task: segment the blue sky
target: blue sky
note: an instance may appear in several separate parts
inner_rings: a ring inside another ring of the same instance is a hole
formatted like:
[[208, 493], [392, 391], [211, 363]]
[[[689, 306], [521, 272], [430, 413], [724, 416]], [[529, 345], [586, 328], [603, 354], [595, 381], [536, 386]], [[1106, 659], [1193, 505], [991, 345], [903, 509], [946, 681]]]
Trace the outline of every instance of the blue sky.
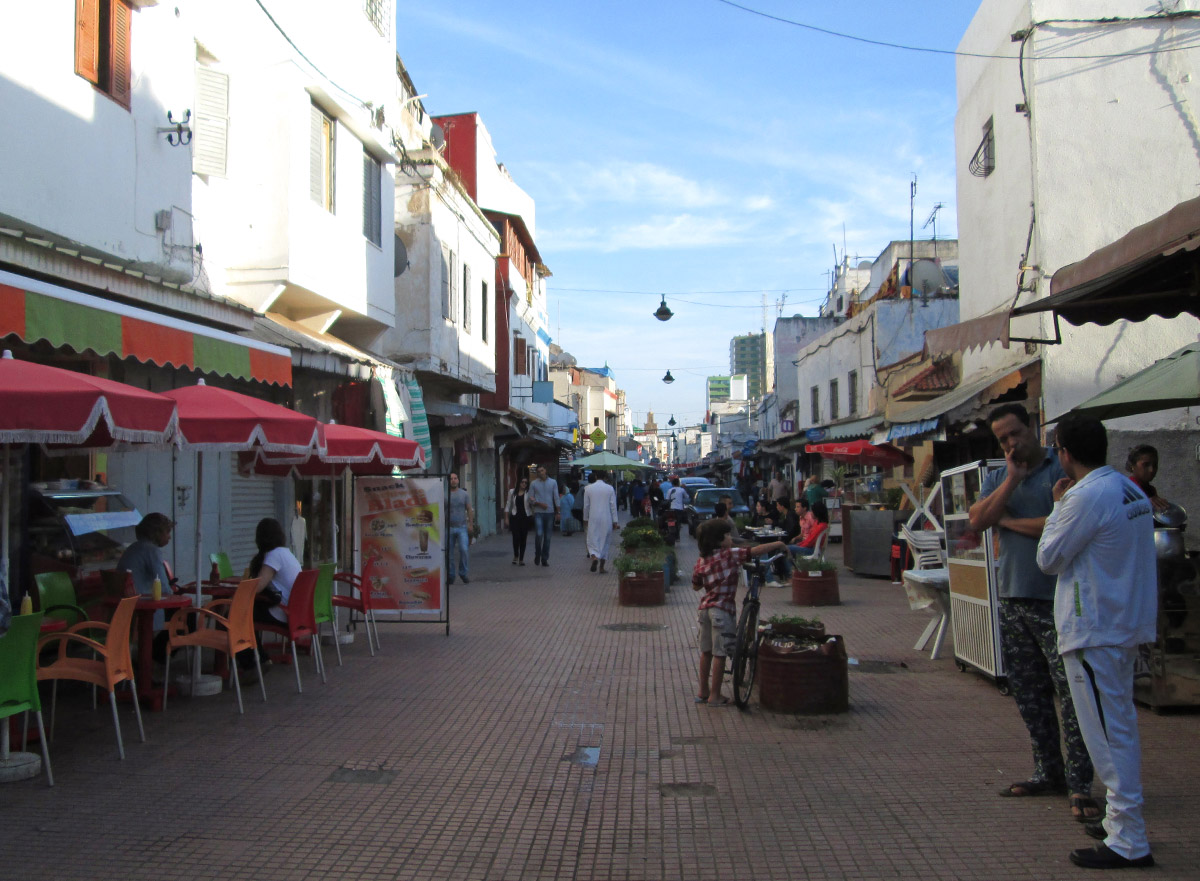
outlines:
[[[537, 246], [554, 276], [548, 280], [550, 334], [584, 366], [611, 365], [639, 424], [651, 408], [661, 425], [672, 413], [682, 425], [703, 418], [705, 376], [729, 372], [729, 337], [763, 328], [762, 294], [766, 293], [768, 331], [777, 315], [815, 314], [826, 290], [835, 250], [871, 260], [892, 240], [908, 238], [910, 175], [918, 174], [917, 231], [939, 201], [938, 237], [955, 236], [953, 123], [956, 103], [953, 56], [868, 45], [773, 21], [715, 0], [573, 2], [569, 0], [445, 0], [421, 4], [397, 0], [397, 48], [430, 114], [478, 111], [492, 135], [499, 159], [537, 203]], [[761, 12], [869, 39], [946, 50], [955, 49], [977, 7], [971, 0], [809, 2], [805, 0], [739, 0]], [[676, 316], [664, 324], [651, 317], [661, 292]], [[667, 387], [660, 379], [669, 367], [677, 382]]]

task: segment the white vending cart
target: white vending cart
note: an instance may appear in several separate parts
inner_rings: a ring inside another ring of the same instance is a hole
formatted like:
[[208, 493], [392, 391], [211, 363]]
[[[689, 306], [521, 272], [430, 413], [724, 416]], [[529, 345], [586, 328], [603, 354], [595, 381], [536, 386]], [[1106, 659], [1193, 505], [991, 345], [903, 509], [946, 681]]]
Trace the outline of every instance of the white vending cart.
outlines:
[[994, 529], [987, 529], [980, 533], [971, 528], [968, 511], [979, 497], [984, 477], [988, 472], [1004, 465], [1004, 460], [983, 460], [944, 471], [941, 475], [951, 616], [955, 658], [960, 671], [971, 667], [993, 678], [1002, 692], [1007, 695], [1008, 688], [1000, 644], [998, 612], [998, 544]]

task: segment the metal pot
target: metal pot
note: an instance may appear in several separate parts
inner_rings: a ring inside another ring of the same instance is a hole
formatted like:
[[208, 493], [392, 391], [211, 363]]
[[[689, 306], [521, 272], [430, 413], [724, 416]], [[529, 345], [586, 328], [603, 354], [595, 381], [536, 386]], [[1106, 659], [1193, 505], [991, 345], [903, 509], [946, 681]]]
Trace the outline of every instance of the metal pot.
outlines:
[[1161, 527], [1154, 530], [1154, 543], [1158, 560], [1177, 559], [1182, 559], [1185, 554], [1184, 529], [1166, 528]]

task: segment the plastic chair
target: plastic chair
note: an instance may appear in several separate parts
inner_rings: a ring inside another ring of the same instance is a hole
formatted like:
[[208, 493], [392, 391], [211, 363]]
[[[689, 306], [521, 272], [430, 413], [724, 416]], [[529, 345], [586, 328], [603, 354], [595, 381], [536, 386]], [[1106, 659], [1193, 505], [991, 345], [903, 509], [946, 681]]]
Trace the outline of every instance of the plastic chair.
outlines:
[[[177, 648], [213, 649], [228, 656], [240, 715], [244, 713], [238, 666], [235, 659], [240, 651], [249, 650], [253, 651], [264, 703], [267, 699], [254, 631], [253, 607], [258, 579], [248, 579], [240, 582], [232, 598], [214, 600], [199, 608], [184, 608], [177, 610], [168, 622], [169, 646], [166, 663], [165, 679], [170, 682], [170, 652]], [[197, 615], [196, 631], [188, 632], [188, 617]], [[163, 709], [165, 714], [168, 699], [164, 692]], [[218, 612], [228, 609], [224, 616]]]
[[235, 584], [240, 584], [241, 578], [235, 574], [227, 553], [223, 552], [210, 553], [210, 563], [216, 566], [219, 583]]
[[347, 571], [334, 576], [335, 582], [348, 585], [354, 593], [350, 595], [334, 593], [333, 602], [334, 607], [347, 608], [360, 613], [365, 620], [370, 654], [374, 656], [377, 646], [381, 649], [370, 590], [365, 587], [361, 576]]
[[[136, 693], [136, 682], [130, 652], [130, 626], [137, 601], [137, 597], [127, 597], [119, 603], [109, 623], [89, 622], [72, 626], [67, 631], [45, 635], [38, 644], [39, 652], [57, 643], [59, 652], [54, 660], [37, 668], [37, 681], [54, 681], [51, 712], [51, 735], [54, 729], [58, 680], [63, 679], [82, 681], [101, 687], [108, 691], [117, 740], [119, 756], [123, 760], [125, 756], [115, 696], [115, 686], [122, 682], [128, 682], [142, 742], [146, 740]], [[94, 659], [73, 657], [67, 654], [67, 646], [73, 643], [79, 643], [90, 647], [98, 657]], [[104, 643], [82, 635], [88, 629], [103, 629], [108, 632]]]
[[936, 660], [940, 653], [948, 627], [950, 616], [949, 589], [949, 573], [946, 562], [946, 554], [943, 544], [943, 533], [925, 530], [914, 531], [903, 525], [902, 534], [914, 559], [914, 567], [901, 573], [911, 611], [933, 610], [934, 615], [915, 644], [913, 650], [922, 651], [932, 637], [934, 642], [930, 658]]
[[[0, 640], [0, 724], [9, 725], [8, 718], [19, 713], [33, 712], [36, 719], [48, 785], [54, 785], [37, 684], [36, 669], [37, 644], [43, 613], [13, 616], [8, 631]], [[26, 717], [24, 742], [28, 740], [28, 717]]]
[[318, 574], [314, 597], [314, 611], [318, 637], [320, 632], [320, 624], [329, 623], [338, 659], [338, 665], [342, 667], [342, 661], [337, 624], [336, 611], [333, 604], [333, 587], [335, 568], [335, 564], [331, 562], [322, 564], [317, 567]]
[[303, 570], [298, 574], [290, 592], [288, 604], [279, 606], [287, 615], [287, 623], [269, 624], [259, 621], [254, 622], [254, 631], [281, 635], [291, 646], [292, 660], [295, 671], [298, 693], [303, 693], [296, 645], [298, 641], [307, 639], [312, 646], [316, 668], [325, 682], [324, 667], [315, 620], [314, 599], [318, 571], [314, 569]]
[[810, 557], [819, 560], [824, 561], [826, 548], [829, 536], [829, 527], [823, 530], [814, 543]]
[[34, 576], [38, 591], [40, 611], [47, 617], [62, 620], [71, 625], [90, 620], [89, 612], [78, 602], [74, 585], [68, 573], [60, 571], [38, 573]]

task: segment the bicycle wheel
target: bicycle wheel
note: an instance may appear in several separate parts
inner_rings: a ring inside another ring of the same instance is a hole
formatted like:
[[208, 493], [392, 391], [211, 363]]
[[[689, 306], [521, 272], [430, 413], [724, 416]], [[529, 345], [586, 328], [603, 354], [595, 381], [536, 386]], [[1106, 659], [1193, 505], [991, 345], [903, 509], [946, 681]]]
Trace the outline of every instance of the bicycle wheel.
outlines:
[[748, 705], [755, 677], [757, 664], [757, 626], [759, 606], [757, 602], [746, 602], [738, 621], [736, 631], [736, 640], [733, 659], [733, 682], [735, 705], [742, 710]]

